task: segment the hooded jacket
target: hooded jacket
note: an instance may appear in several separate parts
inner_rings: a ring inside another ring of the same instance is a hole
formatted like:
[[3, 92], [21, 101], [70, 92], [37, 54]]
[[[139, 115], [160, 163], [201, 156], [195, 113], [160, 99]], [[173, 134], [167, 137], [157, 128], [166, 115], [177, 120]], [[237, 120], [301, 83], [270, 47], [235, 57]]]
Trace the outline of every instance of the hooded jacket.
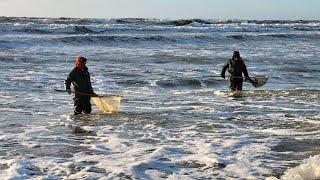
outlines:
[[82, 69], [76, 66], [70, 73], [65, 83], [66, 87], [66, 89], [70, 89], [71, 82], [73, 84], [75, 92], [79, 92], [92, 94], [94, 93], [93, 90], [90, 79], [90, 75], [87, 67], [85, 67]]
[[236, 60], [235, 61], [231, 59], [223, 66], [222, 73], [220, 73], [224, 75], [226, 70], [228, 69], [229, 74], [231, 75], [230, 80], [233, 81], [243, 81], [243, 80], [242, 72], [246, 78], [249, 78], [248, 72], [245, 64], [241, 57], [240, 59]]

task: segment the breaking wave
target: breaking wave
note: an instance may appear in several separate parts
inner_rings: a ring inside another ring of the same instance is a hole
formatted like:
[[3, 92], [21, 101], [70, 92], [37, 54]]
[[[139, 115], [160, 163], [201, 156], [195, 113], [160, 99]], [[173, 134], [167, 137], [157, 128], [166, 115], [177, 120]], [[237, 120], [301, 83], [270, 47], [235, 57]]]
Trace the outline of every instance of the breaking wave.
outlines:
[[184, 32], [204, 32], [208, 33], [217, 32], [268, 32], [285, 33], [299, 31], [319, 31], [320, 27], [320, 21], [262, 21], [230, 20], [223, 21], [219, 20], [191, 19], [171, 20], [150, 19], [136, 18], [110, 19], [85, 19], [77, 18], [79, 19], [65, 18], [30, 18], [8, 17], [0, 17], [0, 33], [12, 33], [14, 32], [40, 34], [68, 34], [72, 33], [79, 34], [87, 33], [92, 34], [98, 33], [131, 32], [159, 31]]

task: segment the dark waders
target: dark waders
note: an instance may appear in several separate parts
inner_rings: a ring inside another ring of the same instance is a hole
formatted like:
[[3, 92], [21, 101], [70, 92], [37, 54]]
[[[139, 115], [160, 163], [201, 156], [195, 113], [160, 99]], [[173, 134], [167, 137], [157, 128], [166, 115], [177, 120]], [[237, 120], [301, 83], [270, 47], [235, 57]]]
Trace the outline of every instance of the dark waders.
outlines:
[[75, 97], [73, 98], [74, 102], [75, 109], [74, 113], [75, 115], [80, 114], [83, 112], [86, 113], [91, 113], [91, 109], [92, 110], [90, 101], [91, 97], [86, 95], [75, 94]]
[[241, 90], [242, 90], [243, 81], [241, 77], [241, 79], [231, 78], [229, 80], [229, 86], [232, 91]]

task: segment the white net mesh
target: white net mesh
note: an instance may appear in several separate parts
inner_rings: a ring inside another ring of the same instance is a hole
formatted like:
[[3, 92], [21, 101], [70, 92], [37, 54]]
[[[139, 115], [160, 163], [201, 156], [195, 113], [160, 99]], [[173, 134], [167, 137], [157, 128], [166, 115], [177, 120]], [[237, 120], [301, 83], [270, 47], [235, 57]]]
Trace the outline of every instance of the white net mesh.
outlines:
[[255, 76], [254, 79], [254, 83], [252, 83], [254, 87], [255, 87], [257, 88], [262, 86], [266, 84], [268, 80], [268, 76], [264, 75], [257, 75], [259, 76]]
[[92, 97], [93, 102], [99, 107], [99, 109], [106, 113], [111, 113], [118, 112], [120, 110], [120, 106], [121, 98], [120, 96], [100, 96], [96, 97]]

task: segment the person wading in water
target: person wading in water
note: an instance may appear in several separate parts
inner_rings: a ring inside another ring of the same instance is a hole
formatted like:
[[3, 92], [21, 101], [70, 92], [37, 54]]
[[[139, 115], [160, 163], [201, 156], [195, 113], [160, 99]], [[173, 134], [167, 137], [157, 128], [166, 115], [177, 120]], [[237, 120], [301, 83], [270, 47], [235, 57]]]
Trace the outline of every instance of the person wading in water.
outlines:
[[91, 97], [90, 95], [95, 95], [91, 84], [90, 77], [87, 66], [86, 65], [87, 59], [84, 57], [80, 56], [76, 58], [75, 65], [74, 69], [71, 71], [65, 82], [66, 91], [70, 94], [71, 94], [71, 87], [70, 89], [71, 83], [73, 86], [75, 91], [74, 104], [75, 109], [74, 112], [75, 115], [80, 114], [83, 112], [86, 113], [91, 113], [91, 105], [90, 101]]
[[225, 78], [225, 73], [227, 69], [230, 75], [229, 80], [229, 86], [232, 91], [241, 90], [242, 90], [243, 78], [242, 73], [244, 74], [245, 78], [245, 80], [250, 80], [248, 81], [252, 82], [254, 81], [250, 79], [248, 73], [246, 66], [240, 55], [239, 51], [234, 51], [233, 54], [232, 58], [228, 60], [228, 62], [224, 65], [221, 73], [221, 77], [224, 78]]

